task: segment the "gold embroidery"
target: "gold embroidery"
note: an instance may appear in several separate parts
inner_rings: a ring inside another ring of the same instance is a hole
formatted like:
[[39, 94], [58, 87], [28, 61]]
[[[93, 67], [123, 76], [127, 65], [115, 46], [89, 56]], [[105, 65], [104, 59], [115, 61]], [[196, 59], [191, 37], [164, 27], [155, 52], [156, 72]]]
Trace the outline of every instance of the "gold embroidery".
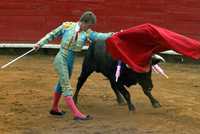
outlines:
[[64, 28], [70, 28], [68, 27], [72, 26], [73, 22], [64, 22], [63, 25]]

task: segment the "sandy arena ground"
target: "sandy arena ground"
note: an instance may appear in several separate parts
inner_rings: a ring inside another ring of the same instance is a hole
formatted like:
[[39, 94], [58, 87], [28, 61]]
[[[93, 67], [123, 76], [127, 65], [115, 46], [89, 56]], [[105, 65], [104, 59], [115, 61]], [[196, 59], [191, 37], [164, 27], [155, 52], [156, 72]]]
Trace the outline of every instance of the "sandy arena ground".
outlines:
[[[170, 78], [166, 79], [159, 75], [153, 74], [154, 87], [153, 94], [160, 102], [162, 107], [158, 109], [154, 109], [147, 98], [143, 93], [139, 86], [132, 86], [129, 90], [135, 103], [137, 109], [136, 112], [129, 112], [126, 105], [120, 106], [116, 103], [116, 99], [107, 80], [100, 74], [94, 73], [88, 80], [81, 91], [79, 98], [79, 106], [80, 110], [93, 116], [94, 120], [83, 122], [74, 121], [69, 111], [65, 106], [63, 98], [61, 102], [61, 107], [68, 112], [64, 117], [54, 117], [48, 114], [51, 106], [52, 93], [54, 85], [57, 80], [57, 76], [54, 71], [52, 64], [53, 60], [53, 56], [44, 56], [34, 55], [24, 57], [23, 59], [3, 70], [0, 70], [0, 134], [200, 134], [200, 70], [199, 65], [185, 64], [175, 64], [169, 63], [161, 65], [169, 76]], [[72, 81], [73, 88], [75, 87], [81, 68], [82, 58], [78, 57], [76, 60]], [[1, 66], [17, 56], [10, 56], [4, 55], [0, 57], [0, 64]]]

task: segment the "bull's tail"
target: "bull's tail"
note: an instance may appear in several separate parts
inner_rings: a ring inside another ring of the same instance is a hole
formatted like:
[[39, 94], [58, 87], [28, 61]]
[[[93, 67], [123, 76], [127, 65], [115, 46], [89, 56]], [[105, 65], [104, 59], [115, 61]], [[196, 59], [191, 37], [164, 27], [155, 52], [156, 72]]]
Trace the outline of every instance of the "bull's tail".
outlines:
[[93, 71], [92, 66], [88, 65], [91, 63], [88, 63], [84, 62], [82, 68], [80, 76], [79, 76], [76, 88], [76, 91], [74, 97], [75, 101], [77, 101], [77, 97], [81, 88], [86, 81], [87, 79], [90, 75], [90, 73], [91, 75]]
[[78, 79], [78, 84], [77, 82], [76, 90], [74, 96], [74, 100], [76, 103], [78, 99], [78, 95], [81, 88], [87, 79], [94, 70], [92, 64], [93, 66], [93, 62], [94, 50], [95, 49], [94, 46], [95, 48], [94, 44], [90, 46], [89, 49], [88, 49], [83, 61], [81, 73]]
[[94, 57], [95, 53], [94, 55], [95, 47], [95, 45], [93, 44], [92, 43], [88, 49], [83, 61], [82, 67], [82, 71], [86, 69], [92, 69], [94, 64]]
[[95, 48], [95, 44], [93, 42], [89, 47], [87, 51], [87, 53], [84, 60], [90, 59], [91, 61], [93, 59], [94, 55]]

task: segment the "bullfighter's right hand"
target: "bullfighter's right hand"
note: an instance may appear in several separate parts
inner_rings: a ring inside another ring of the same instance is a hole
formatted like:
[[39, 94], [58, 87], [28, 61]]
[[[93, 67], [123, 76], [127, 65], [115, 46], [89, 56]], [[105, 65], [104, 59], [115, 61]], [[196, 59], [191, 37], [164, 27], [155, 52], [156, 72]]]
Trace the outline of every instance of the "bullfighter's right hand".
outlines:
[[112, 36], [113, 35], [114, 35], [124, 31], [122, 28], [119, 32], [113, 32]]

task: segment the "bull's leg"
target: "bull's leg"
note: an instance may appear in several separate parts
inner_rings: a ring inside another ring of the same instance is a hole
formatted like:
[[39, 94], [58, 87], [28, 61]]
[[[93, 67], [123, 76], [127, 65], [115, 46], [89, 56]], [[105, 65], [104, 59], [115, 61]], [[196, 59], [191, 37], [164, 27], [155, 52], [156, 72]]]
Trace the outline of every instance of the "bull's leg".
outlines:
[[118, 86], [117, 89], [119, 89], [120, 93], [123, 95], [127, 102], [129, 111], [134, 111], [135, 109], [135, 107], [131, 101], [131, 97], [130, 94], [123, 85], [116, 85]]
[[111, 86], [117, 98], [117, 101], [119, 105], [123, 105], [126, 104], [126, 103], [123, 96], [122, 95], [119, 91], [119, 89], [117, 89], [117, 86], [115, 82], [110, 81]]
[[151, 90], [153, 89], [143, 89], [143, 90], [145, 94], [146, 95], [147, 95], [150, 100], [152, 105], [154, 108], [158, 108], [161, 107], [161, 106], [158, 100], [155, 99], [151, 93]]
[[154, 108], [158, 108], [161, 107], [161, 106], [158, 100], [155, 99], [151, 93], [152, 89], [153, 88], [143, 85], [145, 84], [140, 83], [141, 86], [145, 95], [148, 97], [151, 102], [151, 103]]
[[89, 76], [93, 71], [93, 70], [89, 68], [84, 68], [83, 66], [84, 70], [82, 70], [81, 74], [78, 79], [78, 83], [77, 84], [75, 93], [73, 97], [75, 103], [79, 102], [78, 101], [78, 95], [80, 91], [81, 88]]

